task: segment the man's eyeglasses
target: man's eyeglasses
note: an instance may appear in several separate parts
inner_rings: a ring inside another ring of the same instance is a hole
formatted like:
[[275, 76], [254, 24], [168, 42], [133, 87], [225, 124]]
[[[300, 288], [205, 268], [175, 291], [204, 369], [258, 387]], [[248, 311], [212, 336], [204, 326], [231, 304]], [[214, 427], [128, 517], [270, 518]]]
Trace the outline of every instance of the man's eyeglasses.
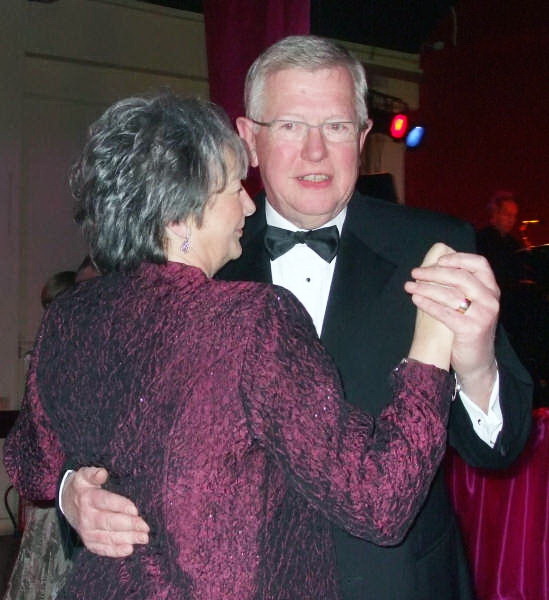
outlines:
[[265, 122], [249, 119], [255, 124], [269, 128], [272, 136], [277, 140], [295, 142], [300, 142], [304, 140], [311, 128], [320, 129], [325, 140], [329, 142], [338, 143], [355, 141], [358, 130], [358, 126], [352, 121], [326, 121], [318, 125], [312, 125], [303, 121], [280, 119], [276, 119], [269, 122]]

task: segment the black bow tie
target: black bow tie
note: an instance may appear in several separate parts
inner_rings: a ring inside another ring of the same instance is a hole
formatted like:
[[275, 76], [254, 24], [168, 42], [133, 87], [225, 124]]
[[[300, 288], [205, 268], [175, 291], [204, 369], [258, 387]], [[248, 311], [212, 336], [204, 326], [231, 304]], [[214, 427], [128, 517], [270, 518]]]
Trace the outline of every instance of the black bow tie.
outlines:
[[264, 242], [268, 253], [273, 261], [274, 260], [287, 252], [296, 244], [303, 243], [316, 252], [321, 258], [330, 263], [337, 253], [339, 241], [339, 234], [338, 229], [335, 225], [314, 230], [306, 231], [291, 231], [273, 226], [267, 225]]

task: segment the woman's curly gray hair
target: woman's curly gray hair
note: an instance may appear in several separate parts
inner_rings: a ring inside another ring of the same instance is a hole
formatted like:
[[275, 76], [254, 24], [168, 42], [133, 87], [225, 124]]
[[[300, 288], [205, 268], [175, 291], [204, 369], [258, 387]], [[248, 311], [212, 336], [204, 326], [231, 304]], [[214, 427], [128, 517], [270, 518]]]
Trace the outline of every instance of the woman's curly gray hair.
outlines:
[[78, 161], [72, 169], [70, 183], [75, 202], [75, 220], [81, 227], [95, 265], [103, 272], [132, 270], [143, 261], [165, 263], [165, 226], [191, 217], [200, 226], [205, 205], [211, 195], [224, 189], [229, 177], [227, 160], [230, 155], [240, 177], [244, 179], [248, 166], [247, 155], [242, 142], [233, 129], [225, 113], [212, 103], [194, 98], [180, 98], [169, 92], [151, 97], [131, 97], [115, 103], [90, 127], [88, 140]]

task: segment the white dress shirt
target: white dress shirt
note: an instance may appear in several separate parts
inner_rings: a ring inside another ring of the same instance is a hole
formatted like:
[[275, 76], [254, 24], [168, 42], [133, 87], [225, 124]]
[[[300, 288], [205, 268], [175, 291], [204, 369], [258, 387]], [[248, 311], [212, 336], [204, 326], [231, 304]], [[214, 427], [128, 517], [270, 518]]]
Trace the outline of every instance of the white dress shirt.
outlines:
[[[335, 267], [337, 256], [329, 263], [303, 243], [294, 246], [287, 252], [271, 262], [271, 271], [273, 283], [284, 287], [292, 292], [300, 301], [311, 316], [317, 332], [320, 337], [331, 284]], [[301, 230], [275, 211], [270, 204], [266, 201], [266, 214], [267, 224], [273, 226], [292, 231]], [[322, 227], [337, 226], [340, 236], [346, 213], [346, 207], [333, 219]]]
[[[319, 337], [321, 333], [337, 256], [329, 264], [305, 244], [296, 244], [286, 253], [274, 260], [270, 260], [273, 283], [289, 290], [299, 299], [310, 315]], [[493, 447], [504, 423], [499, 400], [499, 372], [491, 394], [488, 413], [485, 413], [461, 390], [459, 396], [471, 420], [475, 432], [488, 446]], [[265, 207], [267, 224], [292, 231], [301, 230], [283, 217], [266, 201]], [[346, 207], [334, 218], [321, 227], [337, 226], [341, 234], [347, 211]]]

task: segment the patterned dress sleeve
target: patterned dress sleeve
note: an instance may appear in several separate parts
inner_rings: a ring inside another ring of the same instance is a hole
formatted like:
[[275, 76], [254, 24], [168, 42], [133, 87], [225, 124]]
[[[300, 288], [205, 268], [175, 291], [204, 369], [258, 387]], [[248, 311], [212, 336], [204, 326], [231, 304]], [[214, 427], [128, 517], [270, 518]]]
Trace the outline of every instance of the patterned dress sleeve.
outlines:
[[11, 481], [22, 496], [31, 501], [42, 501], [55, 499], [59, 475], [65, 459], [61, 445], [41, 402], [38, 391], [36, 369], [39, 359], [40, 333], [34, 348], [27, 380], [25, 394], [18, 418], [5, 441], [4, 450], [4, 463]]
[[345, 403], [343, 391], [336, 368], [319, 341], [309, 317], [294, 297], [278, 289], [270, 297], [247, 342], [246, 358], [241, 377], [241, 392], [251, 434], [267, 451], [284, 471], [291, 485], [328, 518], [352, 534], [382, 545], [395, 544], [402, 540], [424, 501], [445, 450], [447, 421], [453, 381], [447, 372], [415, 361], [404, 361], [393, 373], [393, 401], [375, 421], [371, 416]]

